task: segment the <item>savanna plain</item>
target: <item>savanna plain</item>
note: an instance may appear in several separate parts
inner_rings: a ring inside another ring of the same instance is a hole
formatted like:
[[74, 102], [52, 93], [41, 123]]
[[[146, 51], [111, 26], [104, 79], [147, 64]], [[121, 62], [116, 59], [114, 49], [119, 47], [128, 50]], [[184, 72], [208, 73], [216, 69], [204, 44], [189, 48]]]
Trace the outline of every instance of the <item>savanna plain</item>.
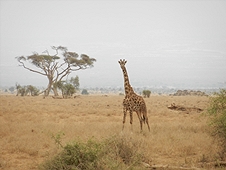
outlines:
[[[212, 163], [217, 161], [219, 149], [217, 142], [210, 133], [210, 128], [208, 124], [208, 117], [203, 114], [208, 107], [209, 99], [207, 96], [152, 96], [144, 99], [146, 103], [150, 127], [149, 133], [146, 123], [143, 127], [143, 133], [140, 132], [140, 127], [137, 115], [133, 113], [133, 128], [132, 132], [129, 120], [129, 113], [127, 113], [126, 121], [124, 130], [122, 133], [122, 126], [123, 110], [122, 103], [124, 96], [116, 95], [98, 95], [78, 96], [72, 99], [55, 99], [51, 97], [44, 98], [41, 96], [34, 97], [28, 96], [24, 97], [9, 95], [0, 95], [0, 169], [15, 169], [19, 170], [32, 169], [39, 169], [40, 164], [53, 157], [59, 153], [62, 148], [56, 142], [56, 136], [61, 145], [65, 146], [66, 144], [77, 140], [85, 142], [90, 139], [98, 141], [102, 141], [112, 138], [120, 138], [127, 142], [136, 143], [137, 152], [142, 153], [144, 157], [143, 163], [151, 166], [156, 165], [168, 167], [176, 167], [210, 169], [214, 168]], [[173, 103], [189, 107], [197, 107], [203, 109], [200, 113], [196, 110], [184, 111], [171, 110], [166, 107]]]

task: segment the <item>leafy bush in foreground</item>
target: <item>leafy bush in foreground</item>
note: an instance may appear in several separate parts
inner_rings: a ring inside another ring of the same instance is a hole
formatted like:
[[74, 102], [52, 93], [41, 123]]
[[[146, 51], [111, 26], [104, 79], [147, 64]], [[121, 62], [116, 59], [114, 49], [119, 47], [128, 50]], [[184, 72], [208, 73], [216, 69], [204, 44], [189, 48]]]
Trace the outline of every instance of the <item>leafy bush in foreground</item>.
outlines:
[[101, 142], [97, 142], [93, 140], [89, 140], [85, 143], [83, 142], [75, 142], [71, 144], [67, 144], [60, 153], [50, 160], [46, 161], [45, 163], [40, 166], [40, 169], [47, 170], [49, 169], [54, 170], [85, 170], [96, 169], [100, 170], [111, 169], [139, 169], [139, 165], [143, 159], [143, 155], [138, 152], [139, 142], [133, 142], [125, 137], [122, 138], [118, 137], [114, 137]]
[[211, 125], [213, 128], [213, 135], [217, 137], [219, 137], [218, 138], [222, 147], [222, 151], [221, 156], [222, 160], [226, 155], [226, 89], [221, 89], [219, 93], [214, 93], [214, 97], [211, 97], [210, 100], [210, 104], [208, 110], [208, 114], [211, 118]]

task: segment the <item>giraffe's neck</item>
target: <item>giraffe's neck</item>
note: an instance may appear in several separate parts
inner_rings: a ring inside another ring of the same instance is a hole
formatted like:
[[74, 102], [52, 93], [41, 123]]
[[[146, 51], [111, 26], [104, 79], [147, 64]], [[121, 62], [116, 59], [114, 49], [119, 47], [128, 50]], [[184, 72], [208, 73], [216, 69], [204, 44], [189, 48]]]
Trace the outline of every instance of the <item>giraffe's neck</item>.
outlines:
[[125, 67], [123, 68], [122, 69], [124, 77], [124, 81], [125, 95], [129, 95], [129, 94], [134, 92], [132, 87], [129, 82], [129, 79], [126, 68]]

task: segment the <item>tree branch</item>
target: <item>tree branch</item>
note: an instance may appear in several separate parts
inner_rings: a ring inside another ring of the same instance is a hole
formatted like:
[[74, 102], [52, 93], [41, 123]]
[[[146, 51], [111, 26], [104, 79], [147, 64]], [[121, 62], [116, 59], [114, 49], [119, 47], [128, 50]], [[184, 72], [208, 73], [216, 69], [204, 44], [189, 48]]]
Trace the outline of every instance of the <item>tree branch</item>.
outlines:
[[48, 74], [45, 74], [41, 72], [31, 69], [25, 66], [25, 64], [21, 61], [19, 60], [17, 61], [23, 65], [18, 65], [21, 66], [22, 66], [26, 69], [33, 72], [46, 76]]

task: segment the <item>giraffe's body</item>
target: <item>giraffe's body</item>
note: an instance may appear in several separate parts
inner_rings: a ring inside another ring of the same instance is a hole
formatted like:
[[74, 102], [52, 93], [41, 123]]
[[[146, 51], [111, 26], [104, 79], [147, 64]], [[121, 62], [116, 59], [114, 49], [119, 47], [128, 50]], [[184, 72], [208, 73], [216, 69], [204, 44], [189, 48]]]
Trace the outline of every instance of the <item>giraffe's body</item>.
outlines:
[[133, 90], [132, 86], [130, 85], [128, 76], [125, 65], [127, 61], [125, 60], [119, 60], [119, 63], [123, 72], [124, 78], [125, 95], [125, 99], [123, 101], [123, 114], [124, 112], [123, 121], [123, 130], [127, 111], [129, 111], [130, 115], [130, 123], [132, 126], [133, 118], [133, 112], [136, 112], [138, 116], [140, 123], [140, 127], [142, 132], [142, 126], [146, 121], [149, 130], [150, 132], [150, 129], [148, 121], [146, 105], [144, 99], [140, 96], [136, 94]]

